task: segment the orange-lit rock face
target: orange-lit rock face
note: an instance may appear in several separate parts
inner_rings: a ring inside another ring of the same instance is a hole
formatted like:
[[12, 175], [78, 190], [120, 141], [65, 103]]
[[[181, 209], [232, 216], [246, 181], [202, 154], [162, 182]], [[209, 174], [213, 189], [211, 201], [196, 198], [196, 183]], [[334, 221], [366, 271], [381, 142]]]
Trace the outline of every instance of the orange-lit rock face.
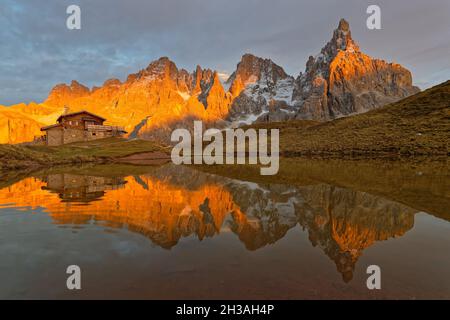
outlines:
[[235, 98], [239, 96], [241, 92], [245, 89], [245, 85], [242, 80], [239, 74], [237, 75], [236, 75], [234, 80], [231, 84], [230, 89], [230, 93], [231, 93], [233, 98]]
[[[51, 107], [59, 107], [68, 106], [70, 111], [87, 110], [106, 117], [109, 124], [124, 126], [127, 131], [133, 134], [150, 139], [155, 137], [167, 141], [167, 134], [175, 123], [192, 122], [192, 119], [200, 119], [210, 121], [214, 121], [225, 117], [231, 102], [229, 95], [224, 90], [220, 82], [211, 70], [204, 70], [198, 67], [192, 75], [183, 69], [179, 70], [174, 63], [167, 58], [163, 57], [151, 63], [147, 68], [129, 76], [123, 84], [117, 79], [107, 80], [102, 86], [91, 91], [75, 82], [71, 86], [59, 85], [54, 88], [45, 103]], [[160, 137], [156, 134], [152, 135], [153, 131], [163, 130], [164, 134]], [[139, 124], [139, 130], [135, 129]]]
[[[123, 126], [129, 132], [134, 135], [149, 138], [159, 138], [167, 142], [167, 136], [172, 131], [171, 126], [177, 123], [182, 125], [191, 123], [193, 119], [199, 119], [207, 121], [215, 121], [226, 117], [231, 101], [231, 95], [224, 90], [217, 76], [213, 71], [199, 67], [191, 74], [183, 69], [179, 70], [174, 63], [167, 58], [163, 57], [151, 63], [147, 68], [129, 76], [123, 84], [117, 79], [109, 79], [100, 87], [95, 87], [91, 90], [75, 81], [69, 85], [59, 84], [53, 88], [45, 102], [38, 105], [33, 103], [28, 106], [24, 104], [7, 108], [0, 106], [1, 117], [0, 122], [0, 143], [15, 143], [34, 140], [33, 137], [42, 135], [39, 128], [43, 126], [53, 124], [66, 107], [71, 111], [86, 110], [107, 118], [107, 124]], [[162, 137], [152, 133], [162, 129]]]
[[412, 77], [409, 71], [397, 64], [388, 63], [382, 60], [374, 59], [363, 53], [352, 38], [348, 22], [341, 20], [331, 39], [316, 57], [310, 57], [306, 65], [306, 71], [297, 78], [293, 96], [294, 103], [299, 106], [297, 118], [304, 119], [328, 120], [351, 114], [364, 112], [401, 99], [418, 92], [419, 88], [412, 86]]
[[47, 99], [44, 103], [51, 106], [63, 108], [66, 104], [69, 101], [86, 96], [90, 94], [90, 90], [86, 87], [77, 82], [78, 81], [73, 80], [69, 86], [65, 84], [60, 84], [54, 87], [51, 91]]
[[228, 93], [226, 93], [219, 79], [217, 71], [214, 76], [213, 82], [209, 90], [206, 100], [206, 113], [208, 118], [212, 120], [223, 119], [227, 116], [231, 103], [231, 95]]
[[42, 124], [31, 117], [27, 115], [5, 107], [0, 106], [0, 144], [4, 144], [7, 143], [12, 144], [19, 143], [32, 140], [35, 136], [37, 137], [41, 136], [40, 127], [41, 129]]

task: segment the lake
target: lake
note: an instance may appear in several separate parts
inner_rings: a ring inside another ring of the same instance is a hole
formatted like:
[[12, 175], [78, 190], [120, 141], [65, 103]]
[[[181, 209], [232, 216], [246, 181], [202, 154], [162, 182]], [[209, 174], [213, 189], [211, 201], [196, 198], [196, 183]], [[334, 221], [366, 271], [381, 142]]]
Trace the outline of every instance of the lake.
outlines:
[[[200, 299], [450, 299], [450, 171], [446, 159], [433, 161], [381, 160], [344, 160], [288, 159], [281, 162], [279, 176], [262, 177], [254, 166], [177, 166], [170, 164], [154, 166], [110, 165], [54, 168], [40, 171], [11, 173], [0, 182], [0, 299], [90, 298]], [[366, 285], [367, 267], [375, 264], [381, 269], [381, 290], [369, 290]], [[81, 290], [67, 290], [68, 265], [78, 265], [81, 269]]]

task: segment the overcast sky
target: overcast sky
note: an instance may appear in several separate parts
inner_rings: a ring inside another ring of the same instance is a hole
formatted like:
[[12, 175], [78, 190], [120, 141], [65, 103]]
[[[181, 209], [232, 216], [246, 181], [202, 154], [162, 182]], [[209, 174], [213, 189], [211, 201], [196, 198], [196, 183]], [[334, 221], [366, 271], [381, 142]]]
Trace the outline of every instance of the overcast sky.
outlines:
[[[317, 54], [321, 48], [330, 38], [341, 17], [349, 21], [353, 36], [363, 51], [372, 56], [399, 63], [412, 71], [415, 84], [425, 88], [450, 79], [450, 0], [276, 0], [51, 0], [0, 0], [0, 104], [7, 105], [22, 102], [43, 101], [52, 87], [58, 83], [69, 83], [73, 78], [90, 87], [101, 84], [107, 79], [115, 77], [124, 80], [128, 74], [136, 72], [161, 56], [168, 56], [180, 67], [192, 71], [197, 64], [226, 73], [233, 72], [243, 53], [249, 52], [259, 56], [270, 58], [295, 77], [304, 69], [308, 56]], [[66, 7], [74, 3], [81, 7], [82, 30], [67, 30], [66, 25]], [[368, 30], [366, 26], [368, 4], [378, 4], [382, 11], [382, 30]]]

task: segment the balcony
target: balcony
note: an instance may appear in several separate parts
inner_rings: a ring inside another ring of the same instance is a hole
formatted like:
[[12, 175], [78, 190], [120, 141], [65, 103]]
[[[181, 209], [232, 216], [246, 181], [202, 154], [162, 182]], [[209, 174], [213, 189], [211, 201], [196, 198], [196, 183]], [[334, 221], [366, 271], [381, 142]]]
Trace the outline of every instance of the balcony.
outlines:
[[111, 131], [116, 132], [121, 132], [126, 133], [124, 127], [118, 126], [97, 125], [86, 125], [86, 129], [89, 131], [94, 131], [98, 132], [102, 131], [107, 132]]

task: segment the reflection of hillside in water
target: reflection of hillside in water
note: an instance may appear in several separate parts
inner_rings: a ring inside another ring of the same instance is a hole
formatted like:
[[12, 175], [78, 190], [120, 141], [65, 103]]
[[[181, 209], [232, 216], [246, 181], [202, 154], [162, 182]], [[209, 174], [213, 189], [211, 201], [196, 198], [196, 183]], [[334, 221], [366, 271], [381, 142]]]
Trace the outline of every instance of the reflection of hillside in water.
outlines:
[[123, 178], [112, 178], [67, 174], [51, 174], [42, 179], [27, 178], [11, 186], [0, 190], [0, 204], [19, 207], [43, 207], [57, 224], [76, 224], [97, 223], [116, 228], [124, 228], [144, 235], [157, 245], [168, 249], [176, 245], [181, 238], [195, 235], [199, 240], [217, 235], [222, 231], [231, 230], [250, 251], [281, 240], [288, 231], [298, 224], [307, 230], [312, 244], [321, 248], [335, 263], [345, 281], [350, 280], [357, 260], [363, 250], [378, 241], [402, 235], [414, 226], [414, 211], [406, 206], [365, 193], [323, 184], [300, 187], [293, 187], [281, 185], [262, 185], [234, 180], [200, 172], [190, 168], [167, 165], [156, 170], [150, 174]]

